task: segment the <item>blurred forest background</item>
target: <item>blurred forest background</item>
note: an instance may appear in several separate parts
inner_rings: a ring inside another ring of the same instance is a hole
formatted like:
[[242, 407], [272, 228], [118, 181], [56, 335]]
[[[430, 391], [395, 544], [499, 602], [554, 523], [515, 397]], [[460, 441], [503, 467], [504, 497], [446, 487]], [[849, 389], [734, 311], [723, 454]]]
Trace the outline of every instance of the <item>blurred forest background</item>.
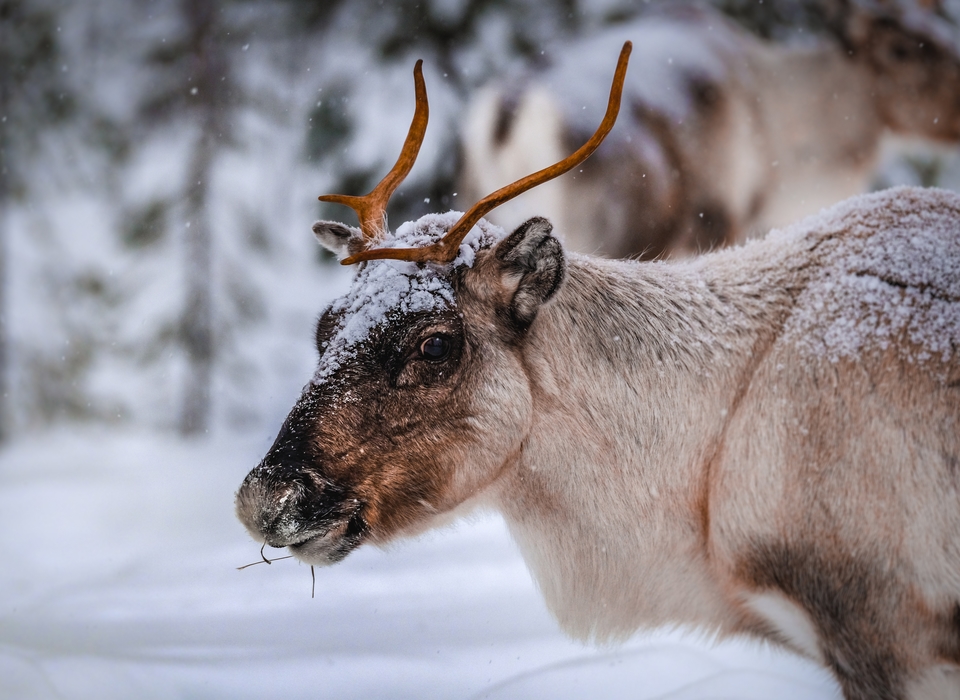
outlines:
[[[457, 208], [453, 196], [459, 162], [458, 124], [470, 94], [491, 78], [546, 60], [571, 40], [647, 12], [656, 2], [610, 0], [120, 0], [0, 0], [0, 428], [4, 440], [65, 422], [133, 425], [197, 435], [213, 430], [275, 430], [315, 363], [311, 340], [313, 318], [351, 275], [319, 250], [308, 227], [318, 217], [352, 220], [350, 212], [315, 201], [319, 193], [366, 193], [393, 164], [413, 111], [412, 65], [422, 57], [431, 104], [431, 123], [419, 161], [390, 204], [393, 225], [429, 211]], [[816, 1], [717, 0], [711, 4], [761, 37], [800, 42], [823, 31]], [[936, 184], [946, 159], [935, 150], [892, 164], [876, 183]], [[955, 0], [941, 4], [941, 14], [956, 24], [960, 10]]]

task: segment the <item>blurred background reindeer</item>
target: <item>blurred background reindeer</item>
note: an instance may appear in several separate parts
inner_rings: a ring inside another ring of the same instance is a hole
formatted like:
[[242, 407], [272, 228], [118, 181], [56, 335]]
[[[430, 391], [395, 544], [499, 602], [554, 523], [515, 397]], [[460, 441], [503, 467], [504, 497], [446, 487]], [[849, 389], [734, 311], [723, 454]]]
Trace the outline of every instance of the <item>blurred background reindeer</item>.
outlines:
[[627, 38], [637, 46], [624, 100], [624, 114], [611, 136], [577, 175], [554, 181], [491, 215], [508, 230], [534, 214], [549, 217], [570, 248], [615, 257], [689, 254], [737, 242], [790, 222], [870, 187], [884, 145], [894, 134], [956, 144], [960, 137], [960, 34], [929, 7], [889, 2], [849, 2], [829, 3], [824, 16], [826, 33], [808, 42], [765, 42], [707, 6], [668, 7], [558, 49], [548, 66], [505, 85], [494, 83], [479, 92], [470, 105], [462, 135], [464, 158], [461, 189], [468, 201], [557, 159], [589, 132], [592, 116], [584, 106], [599, 103], [598, 56], [608, 55]]

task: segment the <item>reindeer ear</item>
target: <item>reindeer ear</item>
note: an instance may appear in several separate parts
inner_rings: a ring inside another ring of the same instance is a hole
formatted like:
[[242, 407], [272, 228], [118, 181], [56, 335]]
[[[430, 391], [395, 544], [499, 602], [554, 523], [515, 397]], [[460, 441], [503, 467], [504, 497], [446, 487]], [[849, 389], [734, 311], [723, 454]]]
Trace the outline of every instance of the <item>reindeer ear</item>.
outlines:
[[536, 217], [528, 220], [497, 245], [494, 254], [500, 265], [502, 279], [505, 286], [512, 291], [512, 298], [508, 311], [510, 319], [520, 331], [524, 331], [533, 321], [539, 309], [559, 288], [565, 273], [565, 260], [561, 244], [552, 234], [552, 224], [544, 218]]
[[355, 254], [363, 249], [364, 239], [360, 229], [348, 226], [337, 222], [325, 221], [318, 221], [313, 224], [312, 229], [316, 237], [321, 244], [336, 255], [339, 259]]

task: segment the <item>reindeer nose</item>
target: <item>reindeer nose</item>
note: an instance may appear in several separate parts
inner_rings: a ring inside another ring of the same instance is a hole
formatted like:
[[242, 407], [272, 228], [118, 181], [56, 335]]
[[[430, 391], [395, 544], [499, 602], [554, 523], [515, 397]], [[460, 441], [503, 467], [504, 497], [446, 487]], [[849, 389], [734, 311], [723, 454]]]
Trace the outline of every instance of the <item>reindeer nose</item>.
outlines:
[[292, 469], [262, 464], [248, 474], [237, 493], [235, 504], [237, 516], [254, 539], [265, 542], [269, 546], [278, 548], [296, 544], [310, 538], [317, 533], [316, 523], [307, 515], [311, 501], [316, 502], [320, 495], [312, 480]]

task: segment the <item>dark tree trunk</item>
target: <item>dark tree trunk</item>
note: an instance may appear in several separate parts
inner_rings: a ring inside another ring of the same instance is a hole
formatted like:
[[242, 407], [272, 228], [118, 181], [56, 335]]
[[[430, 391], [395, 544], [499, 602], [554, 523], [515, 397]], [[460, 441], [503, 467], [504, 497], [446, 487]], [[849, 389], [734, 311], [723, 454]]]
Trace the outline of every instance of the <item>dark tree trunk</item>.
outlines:
[[[0, 442], [5, 442], [9, 437], [12, 427], [12, 409], [10, 395], [10, 358], [8, 292], [8, 219], [13, 187], [13, 177], [11, 161], [10, 127], [5, 118], [0, 124]], [[0, 75], [0, 115], [7, 115], [13, 87], [10, 75]], [[9, 26], [0, 32], [0, 40], [7, 40], [6, 32], [11, 31]]]
[[[8, 309], [8, 283], [7, 276], [8, 266], [7, 217], [9, 208], [10, 192], [9, 179], [4, 158], [4, 149], [0, 145], [0, 442], [4, 442], [8, 439], [11, 428], [11, 412], [9, 379], [10, 375]], [[4, 136], [0, 133], [0, 144]]]
[[186, 226], [184, 230], [185, 304], [182, 320], [182, 336], [188, 359], [188, 369], [184, 391], [180, 427], [183, 434], [190, 435], [204, 432], [209, 424], [211, 409], [211, 389], [214, 354], [212, 275], [212, 238], [207, 213], [209, 184], [215, 148], [209, 133], [202, 133], [195, 149], [189, 173], [190, 185], [186, 203]]
[[211, 0], [182, 0], [181, 8], [188, 25], [191, 58], [190, 97], [200, 130], [189, 168], [186, 198], [184, 238], [185, 270], [185, 306], [182, 319], [182, 336], [188, 359], [188, 366], [179, 428], [185, 436], [201, 433], [208, 429], [211, 415], [211, 389], [215, 355], [213, 287], [212, 279], [213, 243], [208, 209], [210, 184], [219, 142], [223, 138], [224, 116], [228, 108], [226, 96], [227, 62], [223, 47], [217, 40], [217, 4]]

